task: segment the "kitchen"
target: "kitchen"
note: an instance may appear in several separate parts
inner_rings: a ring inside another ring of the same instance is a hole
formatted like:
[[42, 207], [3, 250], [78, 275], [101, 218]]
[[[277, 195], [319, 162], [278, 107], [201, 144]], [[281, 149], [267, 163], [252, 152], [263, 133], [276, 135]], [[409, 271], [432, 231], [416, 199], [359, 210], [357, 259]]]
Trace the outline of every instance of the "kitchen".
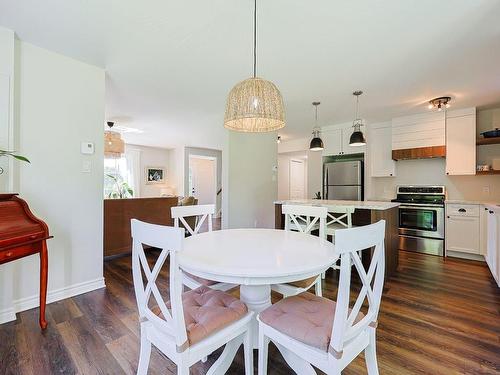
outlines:
[[[438, 107], [429, 102], [430, 109], [423, 105], [417, 112], [378, 122], [361, 121], [361, 129], [367, 144], [357, 147], [349, 145], [353, 124], [347, 123], [323, 126], [317, 126], [315, 135], [320, 137], [324, 147], [321, 151], [309, 150], [309, 139], [283, 141], [278, 144], [278, 176], [283, 176], [283, 170], [302, 153], [305, 166], [304, 198], [321, 198], [329, 200], [394, 201], [400, 205], [398, 211], [398, 249], [436, 256], [453, 257], [486, 262], [497, 284], [500, 285], [500, 242], [499, 238], [500, 210], [500, 138], [485, 138], [482, 133], [498, 128], [500, 123], [500, 107], [474, 108], [454, 108], [452, 99]], [[288, 201], [287, 186], [293, 185], [297, 179], [278, 179], [279, 202]], [[356, 168], [360, 171], [353, 177], [342, 177], [342, 165]], [[337, 179], [331, 178], [333, 168], [337, 168]], [[348, 189], [334, 185], [352, 185]]]

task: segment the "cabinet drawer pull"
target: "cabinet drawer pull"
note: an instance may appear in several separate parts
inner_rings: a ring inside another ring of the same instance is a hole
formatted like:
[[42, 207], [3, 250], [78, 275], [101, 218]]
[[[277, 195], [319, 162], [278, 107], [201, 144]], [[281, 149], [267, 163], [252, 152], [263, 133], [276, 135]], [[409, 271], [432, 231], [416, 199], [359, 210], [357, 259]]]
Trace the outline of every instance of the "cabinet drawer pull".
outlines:
[[464, 213], [462, 212], [466, 212], [466, 209], [462, 208], [461, 208], [457, 211]]
[[14, 252], [10, 251], [6, 253], [6, 257], [10, 257], [14, 254], [12, 253]]
[[489, 213], [492, 214], [495, 212], [491, 210], [490, 211], [489, 209]]

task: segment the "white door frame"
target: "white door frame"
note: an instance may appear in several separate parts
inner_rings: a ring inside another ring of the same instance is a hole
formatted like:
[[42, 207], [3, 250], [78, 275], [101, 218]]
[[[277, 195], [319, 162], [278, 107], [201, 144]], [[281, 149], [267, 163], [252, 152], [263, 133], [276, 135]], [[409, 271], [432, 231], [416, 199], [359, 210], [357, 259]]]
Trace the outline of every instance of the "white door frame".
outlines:
[[[218, 174], [217, 165], [217, 157], [213, 156], [200, 155], [194, 154], [189, 154], [188, 160], [189, 160], [188, 170], [191, 170], [191, 158], [210, 160], [214, 162], [214, 204], [217, 205], [217, 172]], [[214, 217], [218, 217], [219, 213], [217, 211], [214, 216]], [[188, 185], [188, 189], [189, 191], [189, 187]]]

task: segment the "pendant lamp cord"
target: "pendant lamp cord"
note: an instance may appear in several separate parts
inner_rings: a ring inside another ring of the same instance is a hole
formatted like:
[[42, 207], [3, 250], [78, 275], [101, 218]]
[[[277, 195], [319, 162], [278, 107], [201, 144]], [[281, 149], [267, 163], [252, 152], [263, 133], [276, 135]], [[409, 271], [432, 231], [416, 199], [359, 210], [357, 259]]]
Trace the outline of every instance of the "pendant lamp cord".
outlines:
[[254, 32], [253, 39], [254, 37], [253, 54], [253, 77], [256, 78], [256, 66], [257, 56], [256, 52], [257, 46], [257, 0], [254, 0], [254, 17], [253, 21], [254, 25]]
[[359, 96], [356, 96], [356, 111], [355, 118], [357, 121], [358, 117], [358, 113], [359, 101]]

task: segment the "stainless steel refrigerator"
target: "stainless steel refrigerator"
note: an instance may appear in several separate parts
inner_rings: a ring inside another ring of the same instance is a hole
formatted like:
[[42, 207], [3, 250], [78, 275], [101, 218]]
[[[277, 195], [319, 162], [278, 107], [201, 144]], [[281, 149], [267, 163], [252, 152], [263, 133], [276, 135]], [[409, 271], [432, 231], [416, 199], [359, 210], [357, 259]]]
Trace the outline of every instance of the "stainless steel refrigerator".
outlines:
[[325, 163], [323, 166], [323, 199], [336, 200], [363, 200], [363, 162], [359, 160], [354, 161], [338, 161]]

